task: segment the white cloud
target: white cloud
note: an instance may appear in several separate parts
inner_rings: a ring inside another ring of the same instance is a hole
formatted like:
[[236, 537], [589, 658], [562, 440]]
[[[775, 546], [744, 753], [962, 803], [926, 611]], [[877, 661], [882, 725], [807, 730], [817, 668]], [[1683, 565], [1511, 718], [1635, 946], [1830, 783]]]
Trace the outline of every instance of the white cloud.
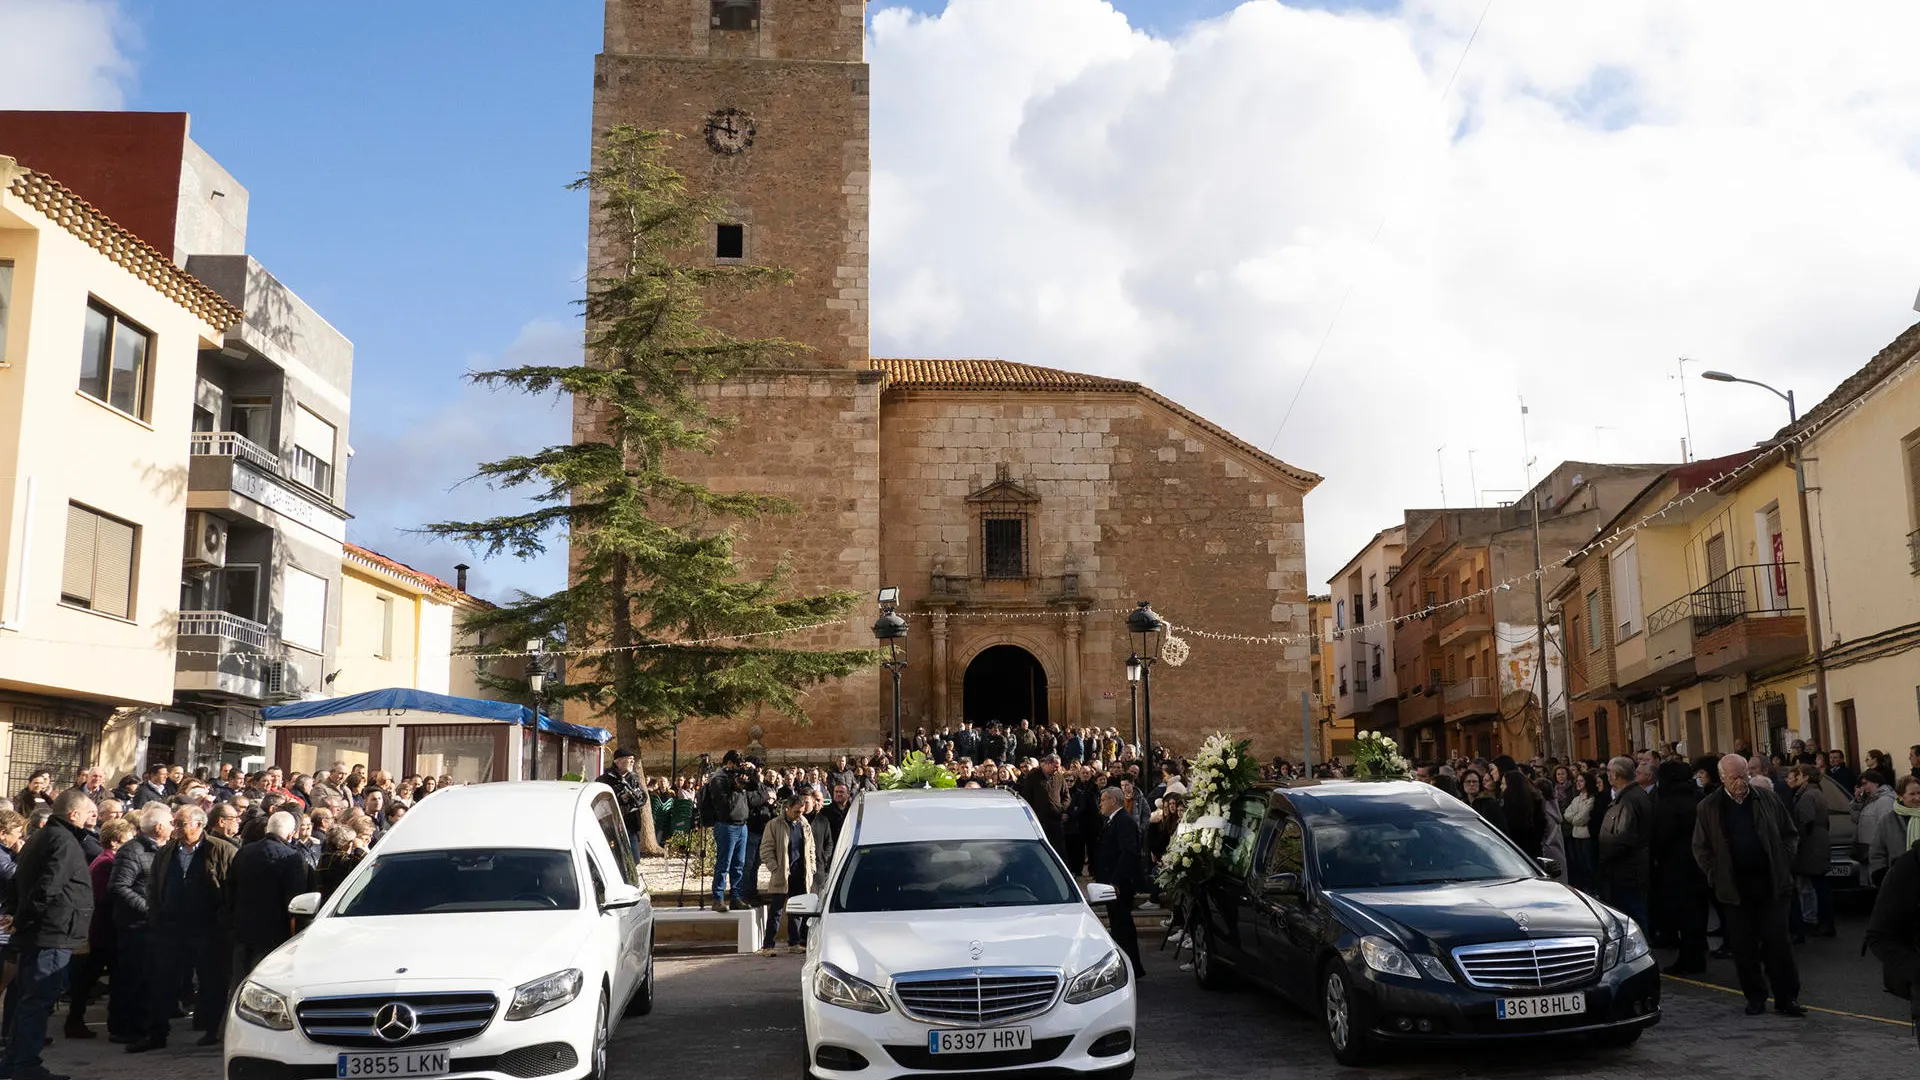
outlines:
[[134, 66], [125, 54], [132, 31], [116, 0], [0, 0], [0, 109], [70, 109], [115, 110], [124, 106], [126, 84], [133, 78]]
[[[473, 563], [468, 590], [487, 599], [505, 600], [517, 589], [546, 594], [566, 585], [566, 543], [563, 535], [551, 539], [548, 555], [524, 563], [506, 554], [484, 562], [463, 547], [411, 531], [441, 520], [476, 520], [529, 508], [520, 490], [495, 491], [479, 481], [465, 482], [478, 464], [564, 442], [570, 437], [571, 409], [551, 397], [538, 401], [511, 389], [494, 390], [464, 382], [454, 396], [410, 411], [388, 405], [380, 430], [356, 423], [352, 438], [355, 452], [350, 475], [350, 540], [451, 582], [456, 563]], [[514, 340], [496, 356], [474, 357], [470, 370], [487, 370], [517, 366], [578, 363], [581, 355], [580, 328], [549, 320], [535, 320], [524, 325]]]
[[[874, 351], [902, 355], [990, 355], [1140, 379], [1265, 446], [1344, 293], [1352, 293], [1276, 452], [1329, 478], [1308, 503], [1310, 574], [1317, 584], [1403, 507], [1439, 502], [1435, 448], [1447, 444], [1449, 500], [1465, 501], [1468, 448], [1483, 489], [1521, 486], [1519, 396], [1530, 405], [1532, 451], [1545, 467], [1560, 459], [1673, 460], [1684, 434], [1674, 364], [1681, 354], [1796, 389], [1810, 405], [1906, 326], [1920, 269], [1920, 75], [1904, 42], [1920, 39], [1920, 7], [1895, 0], [1807, 9], [1782, 2], [1496, 4], [1445, 102], [1440, 95], [1485, 0], [1410, 0], [1391, 15], [1300, 10], [1258, 0], [1164, 40], [1134, 29], [1103, 0], [953, 0], [939, 18], [883, 9], [874, 15]], [[1699, 455], [1731, 452], [1785, 422], [1764, 392], [1695, 382], [1689, 399]]]

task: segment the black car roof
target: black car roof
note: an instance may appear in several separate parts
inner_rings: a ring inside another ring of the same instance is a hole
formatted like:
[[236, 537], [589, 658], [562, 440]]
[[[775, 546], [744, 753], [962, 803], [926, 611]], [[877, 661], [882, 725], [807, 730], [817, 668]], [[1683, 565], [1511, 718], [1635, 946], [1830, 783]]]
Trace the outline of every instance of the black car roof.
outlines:
[[1410, 781], [1313, 780], [1301, 781], [1265, 782], [1255, 785], [1253, 790], [1285, 795], [1305, 818], [1332, 817], [1364, 818], [1376, 815], [1385, 806], [1450, 815], [1473, 812], [1468, 807], [1431, 785]]

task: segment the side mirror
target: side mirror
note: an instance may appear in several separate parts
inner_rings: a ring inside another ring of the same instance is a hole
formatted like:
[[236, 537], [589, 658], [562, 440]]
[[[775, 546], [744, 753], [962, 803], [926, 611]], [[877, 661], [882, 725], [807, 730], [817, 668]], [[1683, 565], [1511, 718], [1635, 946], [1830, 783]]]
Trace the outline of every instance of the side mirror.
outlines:
[[1298, 895], [1303, 893], [1304, 889], [1299, 875], [1290, 871], [1271, 875], [1265, 881], [1264, 891], [1270, 895]]
[[1117, 899], [1117, 892], [1113, 886], [1100, 883], [1089, 883], [1085, 888], [1086, 899], [1091, 904], [1097, 904], [1113, 902]]
[[606, 887], [604, 897], [600, 905], [602, 911], [630, 908], [636, 906], [647, 897], [644, 889], [619, 881]]
[[1535, 861], [1539, 868], [1551, 877], [1559, 878], [1562, 870], [1562, 866], [1559, 860], [1548, 857], [1537, 857]]
[[789, 917], [816, 918], [821, 915], [821, 898], [815, 894], [802, 894], [788, 898], [785, 904], [785, 912]]
[[315, 915], [323, 902], [322, 894], [318, 892], [309, 892], [295, 896], [288, 904], [288, 913], [293, 916], [311, 917]]

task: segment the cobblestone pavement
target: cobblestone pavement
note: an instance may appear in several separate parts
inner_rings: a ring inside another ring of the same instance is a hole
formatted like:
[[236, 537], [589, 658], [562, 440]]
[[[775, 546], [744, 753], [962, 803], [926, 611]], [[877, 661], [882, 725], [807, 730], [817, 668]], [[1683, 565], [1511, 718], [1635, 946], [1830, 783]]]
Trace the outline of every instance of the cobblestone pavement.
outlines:
[[[1814, 942], [1800, 951], [1808, 1005], [1818, 1010], [1806, 1020], [1745, 1016], [1732, 985], [1732, 964], [1718, 961], [1703, 980], [1666, 981], [1664, 1022], [1626, 1051], [1595, 1051], [1574, 1040], [1479, 1048], [1408, 1052], [1368, 1070], [1343, 1069], [1332, 1061], [1317, 1023], [1276, 997], [1257, 992], [1203, 993], [1169, 951], [1156, 951], [1157, 937], [1145, 941], [1149, 977], [1141, 983], [1141, 1080], [1296, 1080], [1363, 1076], [1405, 1080], [1466, 1076], [1619, 1078], [1747, 1076], [1760, 1066], [1769, 1075], [1851, 1075], [1889, 1077], [1920, 1075], [1920, 1048], [1906, 1019], [1908, 1005], [1879, 991], [1877, 965], [1858, 956], [1861, 918], [1844, 919], [1838, 939]], [[655, 1015], [623, 1023], [611, 1051], [613, 1077], [624, 1080], [695, 1071], [719, 1080], [798, 1077], [803, 1054], [796, 956], [662, 960]], [[193, 1047], [189, 1037], [169, 1050], [135, 1056], [98, 1039], [83, 1043], [60, 1040], [47, 1053], [48, 1066], [83, 1080], [216, 1080], [221, 1062], [215, 1050]]]

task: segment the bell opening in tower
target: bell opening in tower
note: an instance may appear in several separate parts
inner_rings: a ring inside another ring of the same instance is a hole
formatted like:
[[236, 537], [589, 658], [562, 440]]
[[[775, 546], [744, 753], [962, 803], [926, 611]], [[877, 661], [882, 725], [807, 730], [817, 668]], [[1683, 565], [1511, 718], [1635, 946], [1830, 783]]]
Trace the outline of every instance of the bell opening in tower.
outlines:
[[760, 15], [760, 0], [711, 0], [711, 26], [715, 29], [730, 31], [749, 31], [757, 29]]

